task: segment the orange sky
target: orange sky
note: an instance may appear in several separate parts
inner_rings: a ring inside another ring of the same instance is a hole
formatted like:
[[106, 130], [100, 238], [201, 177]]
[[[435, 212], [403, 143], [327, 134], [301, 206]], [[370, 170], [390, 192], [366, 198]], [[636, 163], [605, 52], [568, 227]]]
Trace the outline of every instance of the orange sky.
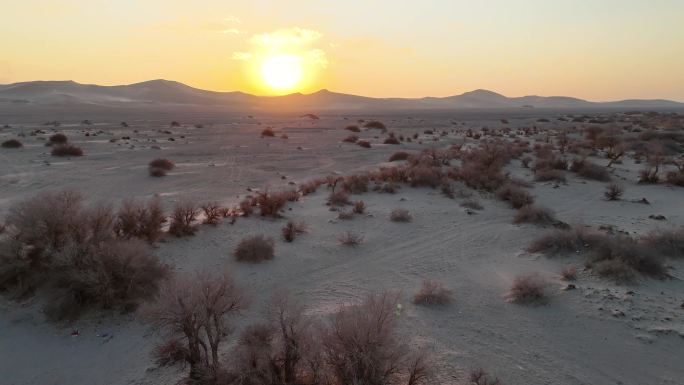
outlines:
[[[3, 6], [3, 19], [0, 25], [0, 83], [35, 80], [70, 80], [107, 85], [124, 84], [159, 78], [175, 80], [204, 89], [270, 94], [295, 91], [310, 92], [321, 88], [369, 96], [446, 96], [484, 87], [513, 97], [530, 94], [575, 96], [593, 100], [636, 98], [684, 99], [684, 1], [588, 0], [492, 0], [479, 2], [456, 0], [409, 2], [385, 1], [227, 1], [125, 0], [116, 2], [99, 0], [27, 0]], [[301, 63], [303, 77], [292, 90], [275, 90], [266, 86], [261, 71], [262, 63], [273, 55], [294, 55]]]

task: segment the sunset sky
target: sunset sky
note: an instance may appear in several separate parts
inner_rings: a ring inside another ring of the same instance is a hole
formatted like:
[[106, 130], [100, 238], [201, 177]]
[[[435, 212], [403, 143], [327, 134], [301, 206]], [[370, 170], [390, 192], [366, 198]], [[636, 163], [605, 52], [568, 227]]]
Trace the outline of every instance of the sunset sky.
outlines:
[[664, 98], [684, 101], [684, 0], [535, 0], [311, 1], [296, 0], [278, 1], [71, 0], [53, 1], [40, 0], [0, 1], [2, 16], [0, 24], [0, 84], [33, 80], [69, 80], [106, 85], [125, 84], [160, 78], [175, 80], [203, 89], [269, 94], [315, 91], [322, 88], [359, 95], [408, 97], [452, 95], [479, 88], [489, 89], [511, 96], [529, 95], [569, 95], [595, 100], [634, 98]]

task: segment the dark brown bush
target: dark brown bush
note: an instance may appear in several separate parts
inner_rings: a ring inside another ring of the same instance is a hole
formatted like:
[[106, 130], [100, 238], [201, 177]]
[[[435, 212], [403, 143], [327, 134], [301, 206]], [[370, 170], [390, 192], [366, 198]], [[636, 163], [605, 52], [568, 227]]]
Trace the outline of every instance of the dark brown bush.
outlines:
[[195, 224], [196, 218], [199, 213], [199, 210], [195, 204], [189, 201], [182, 201], [177, 203], [171, 216], [171, 223], [169, 229], [169, 233], [177, 237], [190, 236], [194, 235], [197, 230]]
[[469, 376], [470, 385], [504, 385], [499, 378], [493, 377], [491, 376], [482, 369], [478, 369], [471, 372]]
[[684, 228], [677, 229], [661, 230], [651, 232], [642, 239], [642, 243], [648, 248], [656, 251], [662, 255], [671, 258], [684, 258]]
[[605, 198], [611, 201], [619, 200], [621, 196], [622, 196], [624, 192], [624, 188], [621, 184], [615, 183], [611, 183], [606, 186], [606, 191], [605, 189], [604, 194]]
[[364, 148], [371, 148], [371, 145], [369, 141], [363, 140], [358, 140], [356, 143], [360, 146]]
[[384, 144], [399, 145], [400, 143], [400, 142], [395, 136], [391, 135], [383, 141]]
[[280, 212], [290, 197], [290, 194], [283, 192], [277, 192], [273, 193], [265, 192], [258, 192], [257, 195], [256, 202], [259, 208], [261, 216], [280, 217]]
[[1, 145], [4, 148], [19, 148], [23, 147], [23, 145], [19, 140], [15, 139], [8, 139], [10, 140], [3, 141]]
[[239, 204], [240, 211], [241, 211], [243, 216], [247, 217], [251, 215], [253, 212], [253, 208], [252, 201], [249, 199], [243, 199]]
[[508, 295], [508, 298], [510, 302], [518, 304], [533, 305], [542, 305], [548, 303], [547, 286], [547, 282], [537, 273], [525, 275], [516, 277]]
[[561, 278], [567, 281], [572, 281], [576, 280], [577, 276], [577, 270], [574, 266], [570, 266], [565, 268], [561, 271]]
[[355, 135], [350, 135], [341, 141], [351, 143], [356, 143], [359, 139], [359, 137]]
[[531, 205], [534, 201], [531, 195], [526, 191], [518, 187], [511, 184], [506, 184], [498, 190], [496, 194], [498, 198], [509, 203], [513, 208], [518, 209], [526, 205]]
[[234, 255], [238, 261], [243, 262], [258, 263], [275, 258], [274, 257], [274, 242], [272, 238], [267, 238], [262, 235], [256, 235], [247, 237], [241, 240], [234, 251]]
[[282, 234], [285, 241], [290, 242], [294, 241], [295, 238], [302, 233], [306, 232], [306, 224], [303, 222], [299, 222], [289, 221], [282, 229]]
[[350, 220], [354, 218], [354, 213], [349, 211], [340, 211], [338, 214], [338, 219], [343, 220]]
[[430, 187], [435, 188], [439, 186], [443, 179], [443, 175], [439, 167], [418, 166], [408, 168], [406, 175], [411, 186], [414, 187]]
[[216, 225], [223, 216], [223, 210], [218, 203], [214, 202], [210, 202], [201, 205], [200, 207], [204, 215], [204, 219], [203, 223], [205, 224]]
[[67, 136], [61, 133], [58, 133], [51, 135], [48, 140], [48, 145], [54, 145], [65, 144], [69, 141], [68, 140]]
[[406, 160], [409, 158], [410, 154], [406, 152], [402, 151], [398, 151], [400, 152], [395, 152], [395, 153], [391, 155], [388, 161], [391, 162], [397, 161]]
[[396, 222], [410, 222], [412, 221], [412, 217], [408, 210], [402, 209], [395, 209], [391, 211], [390, 217], [391, 221]]
[[684, 171], [681, 171], [675, 172], [671, 172], [667, 173], [666, 178], [667, 183], [676, 186], [684, 187]]
[[368, 184], [370, 180], [369, 176], [365, 174], [354, 174], [344, 177], [341, 181], [341, 188], [348, 193], [353, 194], [360, 194], [364, 193], [368, 191]]
[[338, 239], [341, 244], [347, 246], [356, 246], [362, 243], [364, 238], [362, 235], [357, 234], [350, 232], [346, 232], [346, 233], [339, 237]]
[[175, 164], [171, 161], [167, 159], [158, 158], [151, 161], [148, 165], [148, 169], [151, 176], [155, 176], [157, 177], [166, 175], [166, 172], [170, 171], [175, 168]]
[[152, 352], [152, 355], [156, 364], [160, 366], [172, 366], [181, 363], [185, 363], [189, 354], [187, 346], [184, 345], [182, 340], [178, 338], [171, 338], [166, 341], [161, 343], [154, 348]]
[[578, 175], [584, 178], [593, 180], [602, 181], [610, 181], [610, 174], [606, 168], [602, 167], [590, 162], [586, 161], [579, 161], [578, 164], [576, 160], [572, 167], [570, 171], [576, 171]]
[[145, 204], [134, 200], [126, 200], [116, 214], [116, 222], [114, 228], [119, 237], [128, 238], [136, 237], [150, 242], [156, 242], [162, 236], [162, 225], [166, 221], [160, 199], [158, 197], [154, 197]]
[[359, 127], [355, 125], [350, 125], [346, 127], [345, 126], [345, 130], [348, 130], [352, 132], [357, 132], [357, 133], [361, 131]]
[[156, 294], [159, 284], [168, 274], [168, 268], [160, 263], [153, 254], [149, 245], [139, 240], [111, 240], [98, 245], [73, 245], [63, 250], [59, 255], [60, 261], [66, 268], [59, 269], [54, 276], [55, 295], [45, 310], [47, 316], [52, 320], [74, 319], [86, 309], [93, 307], [126, 311], [134, 310], [141, 301], [149, 298]]
[[639, 176], [638, 183], [643, 184], [657, 184], [660, 180], [658, 173], [658, 169], [651, 167], [647, 167], [639, 171]]
[[521, 223], [529, 223], [546, 225], [555, 223], [556, 219], [553, 213], [550, 209], [532, 204], [520, 207], [517, 212], [514, 218], [514, 223], [518, 224]]
[[362, 201], [358, 201], [354, 203], [353, 212], [357, 214], [363, 214], [365, 211], [365, 203]]
[[274, 137], [275, 135], [275, 134], [274, 130], [270, 128], [265, 128], [267, 129], [262, 130], [261, 135], [263, 137]]
[[473, 199], [465, 199], [459, 206], [474, 210], [481, 210], [484, 208], [483, 207], [477, 200]]
[[50, 155], [63, 157], [68, 156], [83, 156], [83, 150], [76, 146], [68, 144], [61, 144], [63, 145], [58, 145], [53, 148]]
[[414, 296], [413, 303], [417, 305], [423, 305], [427, 306], [434, 305], [447, 305], [452, 302], [452, 292], [444, 287], [442, 283], [432, 280], [425, 280], [422, 284], [421, 290]]

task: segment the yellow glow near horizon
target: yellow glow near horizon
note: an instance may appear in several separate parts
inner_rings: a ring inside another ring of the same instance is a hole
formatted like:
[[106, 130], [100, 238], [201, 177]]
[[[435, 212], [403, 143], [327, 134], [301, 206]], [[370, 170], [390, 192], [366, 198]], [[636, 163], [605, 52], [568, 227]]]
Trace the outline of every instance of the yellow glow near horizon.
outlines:
[[298, 86], [302, 79], [303, 74], [302, 61], [301, 57], [294, 55], [276, 55], [267, 58], [261, 63], [260, 72], [262, 79], [266, 85], [275, 91], [292, 91]]

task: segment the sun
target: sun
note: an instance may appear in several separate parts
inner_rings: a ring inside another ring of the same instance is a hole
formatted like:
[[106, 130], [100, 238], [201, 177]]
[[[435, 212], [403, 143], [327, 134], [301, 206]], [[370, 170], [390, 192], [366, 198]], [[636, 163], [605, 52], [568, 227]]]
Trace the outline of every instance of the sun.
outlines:
[[295, 89], [302, 80], [303, 74], [302, 58], [298, 56], [289, 54], [281, 54], [266, 58], [262, 63], [260, 69], [261, 78], [268, 87], [275, 91], [287, 91]]

